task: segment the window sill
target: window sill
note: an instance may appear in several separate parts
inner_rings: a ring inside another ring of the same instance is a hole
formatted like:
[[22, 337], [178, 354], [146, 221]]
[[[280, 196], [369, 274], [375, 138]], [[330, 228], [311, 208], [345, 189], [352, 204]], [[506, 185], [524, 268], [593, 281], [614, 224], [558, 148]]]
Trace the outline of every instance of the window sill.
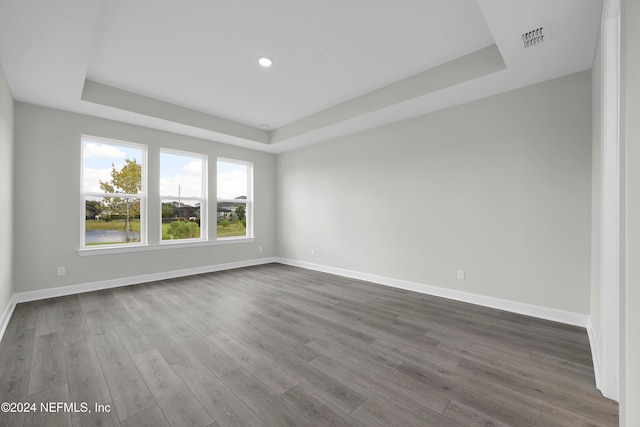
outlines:
[[160, 250], [184, 248], [214, 246], [241, 243], [250, 243], [256, 240], [252, 237], [230, 237], [216, 240], [198, 241], [164, 243], [144, 245], [117, 246], [82, 248], [76, 251], [81, 256], [88, 256], [139, 252], [143, 252]]

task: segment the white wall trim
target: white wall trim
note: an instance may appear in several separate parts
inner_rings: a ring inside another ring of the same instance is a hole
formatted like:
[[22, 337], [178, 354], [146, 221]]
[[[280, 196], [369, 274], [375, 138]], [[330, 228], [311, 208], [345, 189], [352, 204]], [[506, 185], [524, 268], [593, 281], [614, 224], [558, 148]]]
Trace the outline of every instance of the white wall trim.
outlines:
[[620, 0], [606, 0], [601, 25], [602, 55], [602, 102], [601, 133], [602, 171], [601, 184], [602, 188], [601, 209], [601, 293], [600, 297], [601, 309], [601, 348], [592, 345], [592, 353], [600, 356], [596, 380], [599, 389], [605, 397], [618, 400], [619, 394], [619, 338], [620, 330], [619, 321], [620, 301], [619, 297], [621, 276], [620, 247], [623, 237], [620, 218], [621, 214], [621, 196], [620, 106]]
[[[631, 362], [628, 358], [629, 342], [633, 342], [635, 338], [630, 338], [637, 333], [630, 330], [629, 316], [631, 305], [628, 300], [629, 286], [629, 240], [627, 236], [627, 231], [631, 222], [629, 219], [627, 201], [629, 184], [631, 183], [628, 172], [629, 167], [627, 157], [628, 137], [628, 103], [636, 102], [635, 98], [627, 96], [628, 65], [630, 24], [637, 16], [628, 19], [629, 0], [615, 0], [619, 7], [618, 11], [620, 28], [619, 39], [619, 80], [620, 102], [619, 109], [620, 167], [621, 182], [620, 191], [620, 217], [621, 233], [619, 258], [620, 264], [619, 302], [618, 322], [619, 330], [618, 374], [619, 382], [618, 386], [619, 418], [619, 427], [626, 427], [631, 425], [630, 419], [634, 421], [633, 407], [638, 404], [629, 402], [630, 383], [637, 384], [637, 380], [628, 381], [628, 368]], [[632, 47], [636, 42], [631, 42]]]
[[230, 237], [213, 240], [166, 241], [155, 244], [142, 244], [116, 245], [96, 246], [81, 248], [77, 250], [78, 256], [91, 256], [138, 252], [152, 251], [169, 249], [213, 246], [244, 243], [250, 243], [256, 240], [252, 237], [247, 237], [241, 236], [239, 237]]
[[0, 340], [1, 340], [15, 307], [19, 303], [125, 286], [139, 284], [180, 277], [278, 262], [283, 264], [371, 282], [387, 286], [479, 305], [586, 328], [588, 333], [594, 359], [594, 368], [599, 369], [597, 351], [594, 346], [589, 315], [582, 314], [476, 294], [433, 286], [426, 284], [381, 276], [334, 267], [277, 257], [265, 258], [170, 271], [60, 287], [49, 289], [14, 293], [0, 321]]
[[586, 328], [589, 323], [589, 315], [577, 313], [546, 307], [460, 291], [414, 282], [334, 267], [279, 257], [275, 261], [284, 264], [361, 280], [392, 287], [474, 304], [482, 306], [530, 316]]
[[75, 294], [144, 283], [206, 273], [265, 264], [276, 262], [276, 258], [262, 258], [257, 259], [242, 261], [185, 269], [176, 270], [165, 272], [148, 274], [108, 280], [60, 287], [40, 290], [14, 293], [12, 300], [16, 303], [32, 301]]
[[2, 340], [10, 319], [12, 315], [16, 305], [16, 303], [13, 294], [2, 316], [0, 319], [0, 341]]
[[595, 334], [591, 318], [589, 318], [587, 328], [586, 326], [590, 347], [591, 349], [595, 380], [597, 389], [601, 389], [601, 381], [600, 360], [598, 352], [597, 342], [595, 338]]
[[19, 303], [63, 296], [119, 287], [175, 278], [193, 275], [273, 263], [278, 262], [275, 257], [264, 258], [198, 267], [194, 268], [176, 270], [108, 280], [66, 286], [47, 289], [14, 293], [11, 298], [0, 320], [0, 341], [2, 340], [10, 319], [17, 304]]

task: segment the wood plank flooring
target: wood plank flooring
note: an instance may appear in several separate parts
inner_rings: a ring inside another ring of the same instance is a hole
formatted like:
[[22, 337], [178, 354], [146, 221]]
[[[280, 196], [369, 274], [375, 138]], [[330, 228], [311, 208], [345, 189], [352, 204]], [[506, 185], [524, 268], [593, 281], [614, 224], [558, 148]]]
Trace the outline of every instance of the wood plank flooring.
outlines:
[[[596, 389], [588, 339], [584, 329], [278, 264], [271, 264], [20, 304], [16, 307], [0, 346], [0, 402], [86, 403], [91, 412], [56, 412], [0, 413], [0, 424], [19, 426], [372, 426], [618, 426], [618, 404], [602, 397]], [[95, 412], [94, 404], [109, 405], [110, 412]]]

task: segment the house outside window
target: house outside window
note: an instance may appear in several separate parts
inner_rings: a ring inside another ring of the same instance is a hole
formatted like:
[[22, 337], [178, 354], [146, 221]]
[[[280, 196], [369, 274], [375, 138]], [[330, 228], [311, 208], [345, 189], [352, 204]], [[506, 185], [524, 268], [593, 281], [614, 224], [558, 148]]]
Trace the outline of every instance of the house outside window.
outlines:
[[253, 182], [253, 163], [237, 160], [218, 158], [217, 163], [217, 239], [224, 239], [253, 236], [253, 202], [252, 198]]
[[189, 239], [206, 239], [207, 207], [207, 172], [207, 156], [201, 154], [189, 153], [174, 150], [162, 149], [160, 155], [160, 189], [161, 211], [161, 242]]

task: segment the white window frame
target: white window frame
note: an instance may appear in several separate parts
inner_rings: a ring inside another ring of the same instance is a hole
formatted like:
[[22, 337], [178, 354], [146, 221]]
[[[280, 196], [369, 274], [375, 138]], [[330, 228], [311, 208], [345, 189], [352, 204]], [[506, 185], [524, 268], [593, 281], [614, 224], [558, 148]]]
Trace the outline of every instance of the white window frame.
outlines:
[[[207, 185], [208, 181], [208, 156], [204, 154], [165, 148], [160, 148], [160, 156], [163, 153], [172, 154], [186, 157], [197, 158], [202, 161], [202, 184], [201, 182], [202, 194], [200, 197], [165, 196], [161, 194], [158, 187], [160, 216], [159, 239], [160, 244], [177, 244], [189, 242], [197, 242], [207, 240], [208, 236], [207, 223], [208, 225], [208, 189]], [[174, 201], [179, 200], [192, 201], [196, 200], [200, 201], [200, 238], [165, 240], [162, 239], [162, 204], [164, 200]], [[158, 171], [159, 178], [162, 172], [162, 166], [160, 161]]]
[[[254, 236], [253, 230], [254, 232], [253, 187], [253, 162], [227, 158], [223, 157], [217, 157], [216, 161], [216, 185], [218, 179], [218, 163], [221, 162], [237, 164], [242, 165], [247, 167], [247, 189], [246, 200], [238, 199], [226, 199], [218, 197], [217, 192], [217, 184], [216, 187], [216, 241], [226, 241], [246, 239], [252, 239]], [[246, 234], [243, 236], [237, 236], [219, 237], [217, 234], [217, 211], [218, 203], [226, 203], [245, 203], [246, 219]]]
[[[147, 190], [147, 161], [148, 151], [146, 145], [124, 141], [88, 135], [81, 135], [80, 141], [81, 153], [80, 184], [80, 248], [83, 250], [93, 250], [114, 249], [145, 246], [147, 245], [147, 201], [148, 197]], [[127, 147], [141, 150], [141, 168], [142, 170], [140, 194], [106, 193], [85, 191], [83, 187], [84, 185], [84, 173], [85, 163], [84, 156], [85, 142], [95, 142], [108, 145]], [[89, 246], [86, 245], [86, 199], [90, 197], [103, 198], [107, 197], [118, 198], [138, 198], [140, 201], [140, 242], [130, 243]]]

